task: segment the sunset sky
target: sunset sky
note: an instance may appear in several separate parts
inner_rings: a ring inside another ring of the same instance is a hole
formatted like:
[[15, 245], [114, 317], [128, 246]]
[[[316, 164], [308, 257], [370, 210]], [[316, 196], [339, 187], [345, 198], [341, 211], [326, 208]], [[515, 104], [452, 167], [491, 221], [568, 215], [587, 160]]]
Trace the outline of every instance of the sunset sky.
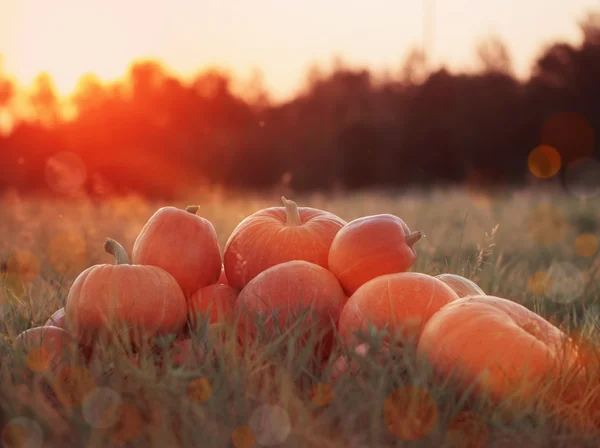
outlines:
[[445, 62], [452, 68], [472, 67], [477, 40], [492, 34], [500, 35], [511, 51], [517, 72], [521, 76], [527, 74], [532, 59], [544, 44], [559, 39], [577, 43], [581, 37], [576, 23], [592, 8], [600, 9], [599, 0], [387, 0], [216, 0], [0, 0], [0, 54], [3, 58], [3, 69], [26, 87], [40, 71], [48, 71], [53, 77], [61, 94], [71, 92], [82, 73], [93, 72], [106, 81], [122, 76], [133, 58], [159, 57], [168, 68], [186, 76], [208, 66], [228, 67], [238, 78], [249, 79], [256, 68], [262, 71], [265, 85], [277, 100], [289, 96], [301, 85], [311, 64], [316, 63], [329, 66], [333, 56], [340, 55], [350, 64], [397, 71], [411, 47], [421, 44], [423, 33], [423, 4], [429, 1], [435, 4], [435, 31], [432, 49], [435, 64]]

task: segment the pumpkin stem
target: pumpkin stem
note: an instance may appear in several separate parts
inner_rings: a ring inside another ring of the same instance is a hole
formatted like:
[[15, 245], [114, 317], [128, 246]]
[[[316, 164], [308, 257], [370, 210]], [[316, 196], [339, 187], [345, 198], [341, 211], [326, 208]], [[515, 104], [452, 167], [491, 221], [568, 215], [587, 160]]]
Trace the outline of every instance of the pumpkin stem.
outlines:
[[407, 245], [411, 248], [416, 242], [422, 238], [423, 234], [423, 232], [419, 231], [414, 231], [416, 232], [412, 232], [405, 236], [405, 240]]
[[107, 238], [104, 244], [104, 248], [106, 252], [114, 256], [116, 265], [127, 264], [132, 264], [123, 246], [116, 241], [110, 238]]
[[287, 218], [286, 225], [289, 226], [298, 226], [302, 225], [301, 219], [298, 210], [297, 204], [293, 201], [289, 200], [282, 196], [281, 198], [286, 210], [286, 214]]
[[192, 206], [188, 206], [185, 210], [187, 212], [194, 214], [194, 215], [197, 214], [198, 210], [199, 210], [200, 206], [194, 205], [190, 205]]

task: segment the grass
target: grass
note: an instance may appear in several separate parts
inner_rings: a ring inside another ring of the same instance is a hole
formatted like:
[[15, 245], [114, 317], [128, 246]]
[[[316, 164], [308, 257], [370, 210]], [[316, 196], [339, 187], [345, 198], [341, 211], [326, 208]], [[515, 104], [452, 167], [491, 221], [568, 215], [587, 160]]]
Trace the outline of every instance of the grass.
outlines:
[[[235, 341], [229, 328], [219, 340], [205, 322], [191, 336], [195, 344], [213, 355], [186, 369], [154, 362], [167, 356], [164, 351], [147, 349], [134, 354], [119, 344], [99, 344], [96, 355], [86, 366], [75, 351], [64, 361], [73, 367], [70, 376], [56, 375], [51, 368], [35, 374], [22, 351], [11, 348], [15, 337], [28, 328], [43, 325], [51, 314], [63, 305], [72, 281], [88, 265], [113, 262], [102, 249], [105, 237], [117, 239], [129, 252], [143, 224], [163, 203], [147, 201], [135, 196], [95, 201], [82, 196], [60, 200], [21, 197], [10, 191], [0, 201], [0, 261], [20, 260], [23, 270], [3, 272], [0, 288], [1, 315], [0, 330], [0, 399], [4, 446], [68, 447], [136, 446], [143, 447], [230, 447], [271, 446], [301, 447], [482, 446], [589, 446], [598, 433], [582, 434], [536, 400], [519, 406], [507, 402], [494, 405], [489, 399], [463, 391], [451, 377], [436, 382], [430, 367], [415, 355], [412, 344], [380, 352], [381, 334], [362, 335], [374, 350], [364, 358], [347, 353], [360, 367], [359, 373], [331, 380], [333, 357], [320, 368], [311, 345], [295, 347], [299, 329], [283, 328], [281, 336], [263, 335], [241, 356], [235, 356]], [[446, 271], [474, 279], [487, 293], [519, 302], [570, 332], [576, 332], [596, 344], [600, 309], [600, 255], [590, 249], [591, 234], [600, 237], [600, 208], [598, 199], [584, 201], [555, 191], [507, 191], [493, 198], [460, 190], [425, 192], [365, 192], [344, 195], [292, 197], [299, 205], [326, 209], [347, 220], [376, 213], [390, 213], [402, 217], [412, 230], [423, 230], [427, 237], [417, 243], [418, 258], [412, 270], [434, 275]], [[167, 205], [182, 207], [198, 203], [201, 215], [214, 223], [222, 248], [234, 227], [246, 216], [262, 208], [279, 205], [279, 194], [256, 196], [201, 191]], [[409, 442], [397, 436], [399, 425], [388, 427], [389, 420], [406, 421], [418, 413], [422, 438]], [[588, 398], [592, 398], [600, 377], [591, 377]], [[393, 404], [405, 392], [402, 410]], [[157, 343], [169, 348], [172, 339], [164, 338]], [[479, 429], [468, 436], [465, 427]]]

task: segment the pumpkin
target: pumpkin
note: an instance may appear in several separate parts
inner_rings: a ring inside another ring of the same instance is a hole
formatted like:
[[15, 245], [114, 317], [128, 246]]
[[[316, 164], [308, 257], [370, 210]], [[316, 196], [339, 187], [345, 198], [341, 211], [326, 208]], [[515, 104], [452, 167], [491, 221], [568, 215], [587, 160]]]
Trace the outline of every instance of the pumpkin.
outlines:
[[64, 329], [66, 329], [66, 323], [65, 319], [66, 315], [64, 306], [52, 314], [52, 316], [48, 319], [44, 325], [45, 326], [53, 326], [58, 327]]
[[344, 220], [326, 211], [307, 207], [298, 207], [296, 203], [282, 197], [284, 207], [274, 207], [261, 210], [244, 219], [234, 230], [227, 241], [224, 251], [224, 267], [229, 284], [237, 289], [241, 290], [254, 278], [267, 269], [280, 263], [295, 260], [303, 260], [327, 268], [330, 245], [337, 232], [346, 224]]
[[466, 387], [472, 385], [476, 391], [488, 393], [493, 400], [503, 400], [519, 391], [528, 397], [534, 394], [543, 383], [558, 375], [560, 365], [567, 368], [576, 364], [577, 354], [569, 349], [568, 336], [545, 319], [516, 302], [498, 297], [481, 295], [459, 299], [439, 310], [425, 325], [417, 349], [418, 354], [427, 358], [438, 374], [444, 377], [458, 373]]
[[413, 246], [422, 236], [422, 232], [411, 232], [403, 220], [398, 217], [386, 214], [363, 217], [353, 220], [337, 233], [331, 245], [328, 257], [329, 270], [337, 277], [346, 292], [350, 296], [362, 285], [370, 280], [383, 275], [408, 271], [416, 259], [416, 251]]
[[455, 291], [460, 298], [468, 296], [473, 296], [486, 295], [484, 291], [474, 282], [471, 280], [461, 276], [453, 274], [444, 273], [436, 276], [436, 278], [440, 280], [446, 284]]
[[380, 331], [387, 329], [388, 333], [384, 338], [385, 343], [390, 341], [390, 336], [417, 341], [424, 326], [431, 316], [447, 304], [458, 299], [457, 294], [448, 286], [434, 277], [420, 273], [405, 272], [380, 276], [362, 285], [348, 300], [344, 306], [339, 320], [338, 331], [344, 345], [352, 347], [358, 344], [356, 331], [367, 332], [369, 325]]
[[75, 350], [77, 346], [68, 332], [61, 328], [53, 326], [44, 326], [29, 329], [19, 334], [13, 343], [13, 347], [17, 350], [23, 350], [27, 351], [26, 360], [27, 365], [33, 372], [41, 372], [48, 369], [55, 371], [69, 359], [69, 355]]
[[136, 338], [143, 336], [149, 338], [155, 336], [179, 332], [184, 326], [187, 318], [187, 302], [177, 281], [165, 270], [157, 266], [132, 265], [123, 247], [113, 239], [107, 239], [104, 246], [105, 251], [115, 256], [116, 265], [105, 264], [92, 266], [80, 274], [72, 285], [66, 300], [66, 318], [73, 332], [85, 345], [98, 336], [110, 336], [111, 332], [122, 328], [114, 328], [124, 325], [130, 328], [130, 335], [135, 335], [131, 342], [138, 343], [143, 341]]
[[226, 274], [224, 266], [222, 266], [221, 273], [219, 279], [217, 280], [217, 284], [223, 284], [228, 285], [229, 283]]
[[197, 215], [198, 206], [190, 206], [183, 210], [172, 207], [164, 207], [158, 210], [143, 227], [134, 244], [132, 255], [133, 264], [150, 265], [160, 267], [167, 271], [176, 279], [187, 298], [200, 288], [216, 283], [221, 273], [222, 261], [215, 229], [211, 222]]
[[239, 292], [239, 291], [226, 284], [215, 284], [202, 288], [192, 295], [188, 302], [191, 325], [192, 329], [196, 327], [201, 316], [207, 316], [210, 323], [226, 322], [233, 323], [234, 317], [234, 308]]
[[[293, 333], [297, 335], [301, 344], [307, 341], [313, 331], [323, 339], [319, 340], [314, 339], [316, 349], [322, 348], [324, 355], [331, 347], [333, 330], [344, 304], [344, 293], [339, 283], [329, 271], [316, 264], [300, 260], [293, 260], [270, 267], [252, 279], [239, 295], [235, 305], [235, 313], [239, 320], [239, 333], [242, 343], [247, 342], [247, 337], [251, 340], [256, 336], [258, 323], [256, 313], [265, 317], [264, 328], [268, 336], [277, 335], [276, 331], [279, 327], [283, 332], [294, 325]], [[301, 316], [303, 320], [299, 323], [296, 318]]]

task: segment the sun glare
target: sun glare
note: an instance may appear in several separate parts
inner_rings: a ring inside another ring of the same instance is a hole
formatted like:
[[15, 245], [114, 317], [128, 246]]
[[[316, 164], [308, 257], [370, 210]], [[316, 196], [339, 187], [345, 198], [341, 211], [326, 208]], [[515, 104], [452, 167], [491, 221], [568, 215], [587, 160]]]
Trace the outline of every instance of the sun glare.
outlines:
[[[152, 32], [155, 22], [151, 8], [141, 8], [131, 11], [126, 11], [140, 5], [135, 1], [126, 3], [118, 8], [108, 7], [112, 1], [92, 3], [73, 0], [59, 0], [51, 2], [41, 2], [24, 0], [22, 5], [14, 14], [14, 19], [11, 24], [11, 39], [9, 43], [13, 49], [13, 57], [5, 64], [22, 86], [29, 86], [40, 72], [47, 72], [51, 77], [59, 94], [66, 95], [74, 90], [80, 78], [87, 73], [92, 73], [101, 80], [110, 81], [123, 76], [134, 58], [152, 57]], [[136, 17], [136, 22], [132, 23], [132, 17]]]

